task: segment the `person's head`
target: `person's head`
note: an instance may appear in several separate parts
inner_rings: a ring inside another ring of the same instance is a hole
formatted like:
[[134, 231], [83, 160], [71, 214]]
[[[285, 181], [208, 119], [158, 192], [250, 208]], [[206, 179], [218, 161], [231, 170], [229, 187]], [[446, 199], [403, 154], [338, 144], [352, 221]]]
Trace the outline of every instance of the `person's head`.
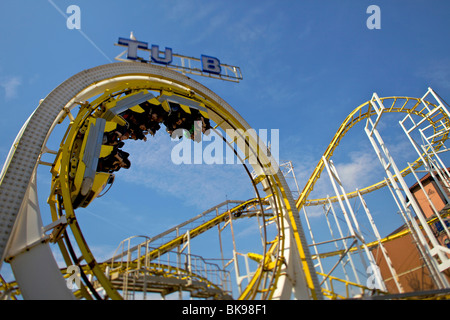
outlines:
[[157, 120], [161, 117], [156, 113], [152, 113], [151, 116], [151, 120], [154, 121], [159, 121]]
[[129, 169], [131, 165], [131, 163], [129, 159], [128, 158], [124, 159], [120, 164], [121, 169], [122, 168]]
[[175, 123], [177, 124], [175, 125], [179, 125], [183, 124], [183, 122], [187, 119], [185, 118], [179, 118]]
[[130, 134], [129, 132], [125, 132], [120, 138], [120, 140], [125, 140], [129, 139]]

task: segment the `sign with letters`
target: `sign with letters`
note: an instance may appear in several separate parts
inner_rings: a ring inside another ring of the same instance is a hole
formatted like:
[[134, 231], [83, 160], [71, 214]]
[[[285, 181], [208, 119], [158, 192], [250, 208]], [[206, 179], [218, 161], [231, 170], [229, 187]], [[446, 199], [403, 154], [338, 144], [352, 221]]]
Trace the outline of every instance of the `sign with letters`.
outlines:
[[[162, 51], [158, 45], [150, 45], [146, 42], [139, 41], [135, 39], [119, 38], [117, 45], [128, 49], [115, 58], [120, 61], [138, 61], [146, 63], [152, 63], [159, 64], [184, 73], [188, 73], [225, 80], [229, 81], [238, 82], [243, 79], [242, 74], [239, 67], [227, 65], [220, 62], [218, 58], [203, 54], [198, 58], [189, 57], [180, 55], [173, 52], [172, 48], [166, 47]], [[147, 52], [146, 56], [142, 56], [141, 52]], [[126, 58], [122, 57], [126, 54]]]

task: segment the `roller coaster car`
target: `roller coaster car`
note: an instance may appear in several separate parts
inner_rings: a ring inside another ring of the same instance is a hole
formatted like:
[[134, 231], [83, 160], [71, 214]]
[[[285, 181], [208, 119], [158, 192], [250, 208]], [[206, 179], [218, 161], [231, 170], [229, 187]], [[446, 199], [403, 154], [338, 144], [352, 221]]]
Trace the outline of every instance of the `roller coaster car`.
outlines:
[[207, 109], [203, 103], [181, 96], [174, 94], [169, 92], [163, 91], [161, 95], [158, 98], [158, 100], [161, 104], [166, 112], [170, 113], [171, 109], [169, 103], [175, 103], [179, 105], [185, 113], [191, 114], [191, 109], [197, 109], [203, 117], [209, 119]]
[[179, 104], [186, 112], [191, 113], [191, 108], [196, 109], [206, 118], [208, 118], [207, 108], [203, 104], [191, 99], [166, 92], [163, 92], [158, 99], [151, 93], [146, 90], [142, 90], [124, 96], [116, 100], [113, 100], [105, 104], [105, 111], [98, 117], [92, 116], [88, 118], [80, 129], [72, 147], [69, 172], [69, 179], [73, 208], [86, 207], [103, 191], [108, 184], [112, 184], [114, 180], [114, 174], [106, 172], [97, 172], [99, 158], [104, 158], [111, 154], [114, 148], [113, 146], [103, 145], [104, 132], [109, 132], [115, 129], [117, 125], [126, 126], [128, 125], [127, 121], [119, 115], [129, 109], [139, 113], [145, 112], [139, 105], [147, 101], [151, 103], [161, 105], [167, 113], [170, 109], [168, 102], [173, 102]]
[[113, 150], [113, 146], [102, 145], [104, 133], [114, 130], [117, 125], [127, 125], [127, 123], [119, 114], [129, 109], [140, 113], [144, 111], [138, 104], [148, 101], [159, 103], [155, 98], [153, 94], [145, 90], [142, 90], [110, 102], [105, 105], [106, 109], [102, 116], [98, 118], [92, 117], [88, 118], [80, 129], [72, 147], [69, 174], [69, 180], [71, 184], [71, 198], [74, 209], [81, 207], [87, 207], [105, 188], [108, 184], [112, 184], [115, 178], [114, 174], [106, 172], [97, 172], [99, 158], [103, 158], [109, 155]]
[[[187, 122], [187, 128], [183, 124], [177, 128], [186, 130], [183, 134], [179, 134], [178, 138], [184, 136], [189, 139], [193, 139], [197, 142], [201, 142], [201, 133], [208, 135], [210, 127], [208, 111], [205, 105], [201, 102], [182, 96], [171, 93], [172, 92], [162, 91], [158, 99], [162, 106], [169, 116], [175, 112], [176, 113], [180, 111], [174, 111], [173, 106], [179, 106], [184, 113], [190, 118]], [[203, 125], [197, 126], [196, 121], [201, 121]], [[172, 129], [167, 131], [172, 135]]]
[[97, 172], [99, 158], [111, 152], [112, 146], [102, 146], [103, 136], [107, 121], [101, 118], [89, 118], [84, 126], [80, 129], [80, 135], [75, 142], [72, 150], [71, 169], [69, 172], [69, 177], [72, 178], [71, 193], [72, 202], [74, 209], [80, 206], [85, 207], [103, 191], [107, 184], [111, 184], [114, 180], [114, 175], [106, 172]]

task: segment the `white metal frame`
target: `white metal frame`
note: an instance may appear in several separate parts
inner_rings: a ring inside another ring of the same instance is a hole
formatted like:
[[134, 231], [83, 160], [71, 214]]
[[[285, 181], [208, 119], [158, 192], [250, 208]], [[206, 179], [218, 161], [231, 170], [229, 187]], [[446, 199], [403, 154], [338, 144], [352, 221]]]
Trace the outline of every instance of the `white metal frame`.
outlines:
[[[436, 284], [440, 289], [448, 287], [448, 282], [442, 272], [450, 266], [448, 257], [446, 253], [450, 253], [450, 251], [439, 244], [427, 222], [416, 201], [410, 191], [395, 162], [376, 127], [382, 115], [385, 108], [382, 102], [376, 93], [374, 93], [371, 101], [377, 116], [375, 122], [369, 117], [364, 129], [386, 173], [389, 187], [402, 215], [413, 229], [410, 231], [415, 234], [424, 259], [428, 266]], [[411, 216], [411, 207], [418, 218], [424, 233], [422, 231], [415, 218]], [[421, 120], [417, 125], [421, 124], [425, 120]], [[431, 110], [430, 115], [436, 111]], [[434, 259], [435, 255], [439, 259]]]
[[386, 249], [381, 240], [381, 236], [375, 223], [372, 215], [360, 191], [357, 189], [358, 196], [363, 206], [365, 212], [372, 228], [372, 230], [378, 242], [378, 245], [382, 253], [395, 284], [399, 292], [403, 294], [404, 290], [400, 282], [399, 277], [395, 269]]
[[[334, 165], [333, 161], [326, 159], [324, 156], [322, 159], [328, 174], [342, 212], [350, 234], [354, 239], [355, 241], [360, 242], [369, 264], [373, 268], [377, 268], [377, 265], [372, 253], [368, 247], [353, 209], [349, 201], [348, 197], [336, 168]], [[386, 287], [382, 278], [379, 272], [374, 272], [374, 275], [376, 283], [376, 288], [383, 291], [386, 291]], [[360, 246], [357, 246], [360, 257], [365, 270], [368, 270], [368, 266], [360, 249]]]

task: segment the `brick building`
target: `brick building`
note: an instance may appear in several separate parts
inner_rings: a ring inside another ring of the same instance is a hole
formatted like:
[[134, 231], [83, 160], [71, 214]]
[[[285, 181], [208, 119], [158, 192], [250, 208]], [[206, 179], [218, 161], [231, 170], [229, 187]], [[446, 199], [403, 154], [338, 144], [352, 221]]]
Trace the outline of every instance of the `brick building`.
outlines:
[[[405, 231], [409, 228], [405, 225], [391, 233], [388, 237], [393, 239], [383, 244], [397, 274], [399, 282], [404, 292], [413, 292], [437, 289], [429, 270], [418, 249], [412, 235]], [[443, 194], [442, 190], [448, 190], [438, 178], [436, 182], [431, 175], [429, 173], [421, 179], [422, 189], [419, 182], [410, 187], [410, 190], [427, 220], [436, 237], [441, 245], [450, 248], [450, 240], [446, 231], [434, 212], [433, 207], [439, 212], [448, 230], [450, 219], [450, 204], [447, 203], [447, 199], [450, 198], [450, 193], [447, 191], [447, 197]], [[379, 267], [387, 289], [389, 293], [399, 293], [398, 287], [383, 255], [380, 247], [374, 247], [372, 252]], [[450, 269], [447, 269], [446, 274], [448, 280], [450, 281]], [[438, 182], [443, 187], [439, 188]]]

